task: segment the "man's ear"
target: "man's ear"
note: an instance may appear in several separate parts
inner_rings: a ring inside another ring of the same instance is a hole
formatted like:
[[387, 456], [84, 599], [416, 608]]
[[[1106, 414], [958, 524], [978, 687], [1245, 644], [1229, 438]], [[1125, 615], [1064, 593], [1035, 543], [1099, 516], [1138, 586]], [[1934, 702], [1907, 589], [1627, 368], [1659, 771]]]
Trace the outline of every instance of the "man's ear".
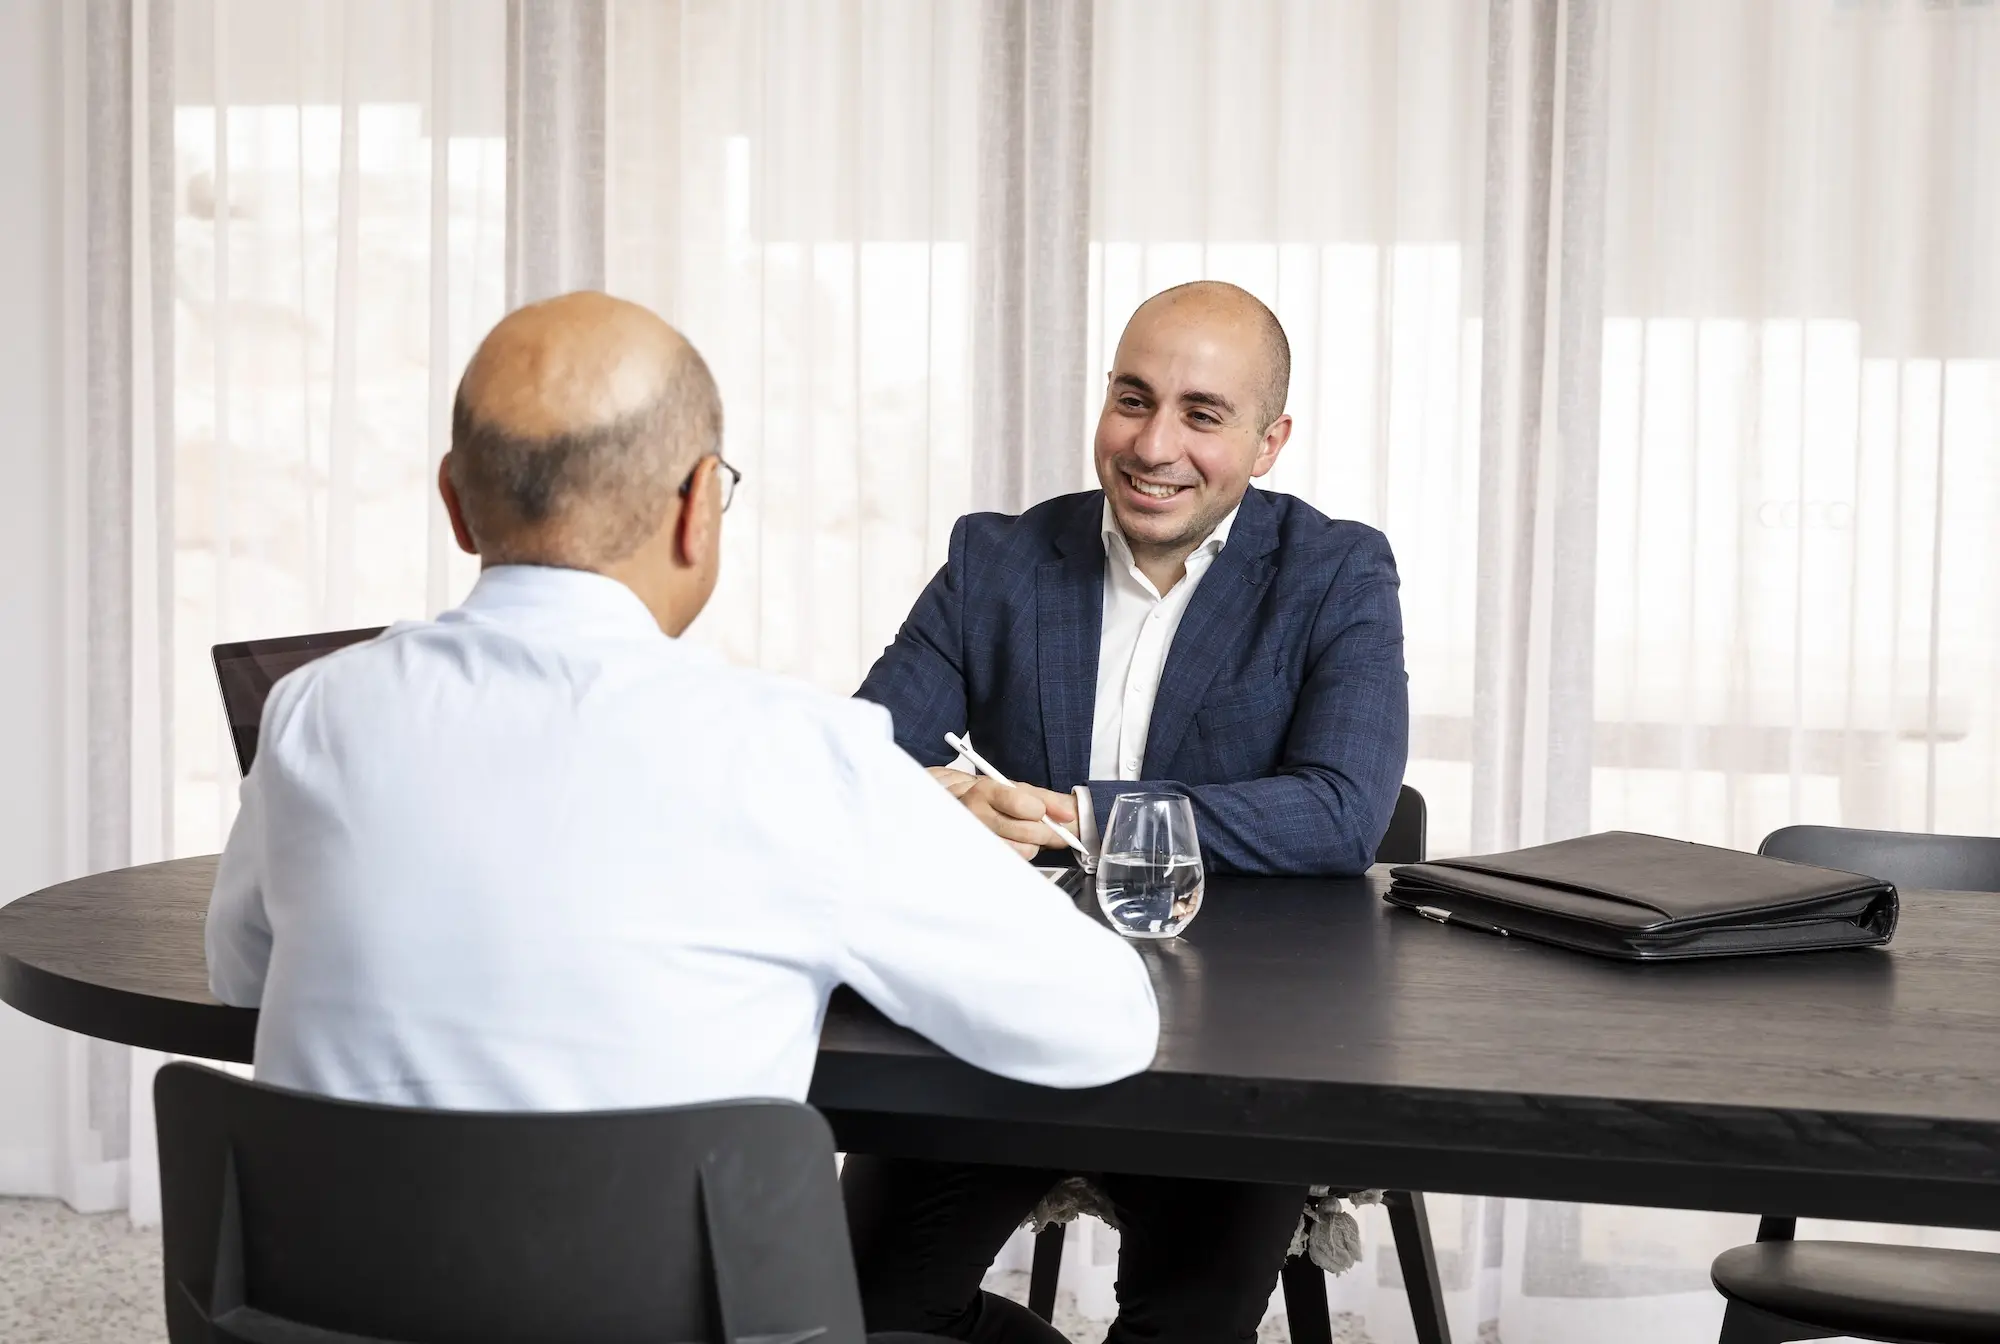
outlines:
[[678, 564], [691, 568], [699, 568], [713, 548], [720, 515], [720, 499], [714, 497], [718, 487], [716, 457], [708, 456], [700, 460], [689, 477], [686, 492], [678, 498], [679, 515], [675, 523], [674, 559]]
[[1275, 464], [1281, 451], [1289, 439], [1293, 425], [1292, 418], [1287, 414], [1282, 414], [1266, 428], [1250, 473], [1252, 477], [1260, 477], [1268, 472]]
[[448, 516], [456, 542], [465, 553], [477, 555], [478, 549], [470, 528], [465, 518], [461, 501], [450, 475], [451, 452], [447, 452], [440, 460], [438, 472], [438, 490]]

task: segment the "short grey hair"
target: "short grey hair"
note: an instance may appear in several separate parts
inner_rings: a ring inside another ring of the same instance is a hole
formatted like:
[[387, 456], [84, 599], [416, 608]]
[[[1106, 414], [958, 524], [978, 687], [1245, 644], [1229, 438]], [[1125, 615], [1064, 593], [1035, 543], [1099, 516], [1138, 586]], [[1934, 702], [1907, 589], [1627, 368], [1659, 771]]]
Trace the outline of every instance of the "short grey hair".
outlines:
[[615, 562], [632, 553], [659, 527], [687, 475], [701, 459], [720, 450], [723, 410], [714, 380], [701, 356], [690, 348], [675, 362], [658, 395], [649, 403], [607, 424], [541, 437], [521, 436], [479, 421], [461, 385], [453, 409], [449, 474], [482, 557], [491, 562], [553, 563], [586, 566]]

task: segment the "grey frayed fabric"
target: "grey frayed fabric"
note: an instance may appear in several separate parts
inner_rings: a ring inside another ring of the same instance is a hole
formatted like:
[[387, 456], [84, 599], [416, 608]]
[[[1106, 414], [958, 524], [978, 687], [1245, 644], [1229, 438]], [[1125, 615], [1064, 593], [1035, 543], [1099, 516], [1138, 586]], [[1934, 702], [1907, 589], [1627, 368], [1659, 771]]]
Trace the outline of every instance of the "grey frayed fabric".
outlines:
[[1120, 1228], [1110, 1200], [1086, 1179], [1078, 1176], [1070, 1176], [1057, 1183], [1043, 1198], [1030, 1215], [1026, 1225], [1037, 1234], [1050, 1225], [1066, 1224], [1081, 1216], [1093, 1216], [1115, 1229]]
[[[1324, 1186], [1310, 1187], [1308, 1200], [1288, 1250], [1288, 1256], [1305, 1256], [1321, 1270], [1338, 1276], [1359, 1261], [1363, 1250], [1359, 1226], [1351, 1208], [1384, 1202], [1382, 1190], [1336, 1191]], [[1072, 1175], [1057, 1183], [1033, 1210], [1026, 1224], [1035, 1234], [1052, 1225], [1064, 1225], [1083, 1215], [1094, 1216], [1115, 1229], [1120, 1227], [1109, 1199], [1085, 1178]]]
[[1335, 1192], [1326, 1187], [1312, 1187], [1298, 1228], [1295, 1232], [1288, 1255], [1306, 1255], [1317, 1268], [1335, 1275], [1343, 1273], [1359, 1261], [1363, 1252], [1358, 1221], [1350, 1210], [1365, 1204], [1380, 1204], [1383, 1200], [1383, 1191]]

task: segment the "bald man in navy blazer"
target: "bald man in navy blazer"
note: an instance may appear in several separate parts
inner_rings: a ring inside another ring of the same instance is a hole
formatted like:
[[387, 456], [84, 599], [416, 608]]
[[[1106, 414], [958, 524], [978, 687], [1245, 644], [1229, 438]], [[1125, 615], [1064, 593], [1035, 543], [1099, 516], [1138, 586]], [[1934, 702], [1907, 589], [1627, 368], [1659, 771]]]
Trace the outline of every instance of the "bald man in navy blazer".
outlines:
[[[1397, 573], [1386, 538], [1360, 523], [1332, 520], [1291, 496], [1252, 489], [1288, 441], [1289, 344], [1275, 316], [1253, 296], [1229, 284], [1197, 282], [1157, 294], [1136, 311], [1120, 340], [1097, 433], [1094, 458], [1102, 489], [1050, 500], [1016, 517], [974, 514], [955, 525], [947, 560], [857, 694], [890, 709], [898, 742], [996, 832], [1029, 856], [1050, 842], [1044, 815], [1094, 836], [1119, 792], [1165, 790], [1189, 796], [1209, 872], [1342, 876], [1370, 865], [1397, 800], [1407, 754], [1408, 706]], [[992, 1344], [1053, 1344], [1062, 1337], [1016, 1304], [979, 1292], [979, 1280], [1006, 1238], [1065, 1172], [850, 1157], [843, 1182], [870, 1330], [918, 1330]], [[1108, 1343], [1252, 1341], [1304, 1202], [1304, 1188], [1093, 1174], [1122, 1228], [1118, 1317]], [[945, 732], [969, 732], [977, 751], [1018, 785], [1011, 790], [951, 767]]]

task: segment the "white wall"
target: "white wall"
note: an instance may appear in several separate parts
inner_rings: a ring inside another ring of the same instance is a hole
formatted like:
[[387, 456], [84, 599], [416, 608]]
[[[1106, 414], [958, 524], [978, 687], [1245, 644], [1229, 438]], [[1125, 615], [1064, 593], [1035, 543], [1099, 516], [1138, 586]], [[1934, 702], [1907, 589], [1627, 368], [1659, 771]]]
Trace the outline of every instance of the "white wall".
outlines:
[[[62, 90], [61, 0], [0, 0], [0, 903], [61, 879], [64, 853], [62, 639], [62, 544], [63, 311], [61, 126]], [[0, 1193], [54, 1193], [60, 1143], [58, 1100], [64, 1081], [64, 1034], [0, 1005]]]

